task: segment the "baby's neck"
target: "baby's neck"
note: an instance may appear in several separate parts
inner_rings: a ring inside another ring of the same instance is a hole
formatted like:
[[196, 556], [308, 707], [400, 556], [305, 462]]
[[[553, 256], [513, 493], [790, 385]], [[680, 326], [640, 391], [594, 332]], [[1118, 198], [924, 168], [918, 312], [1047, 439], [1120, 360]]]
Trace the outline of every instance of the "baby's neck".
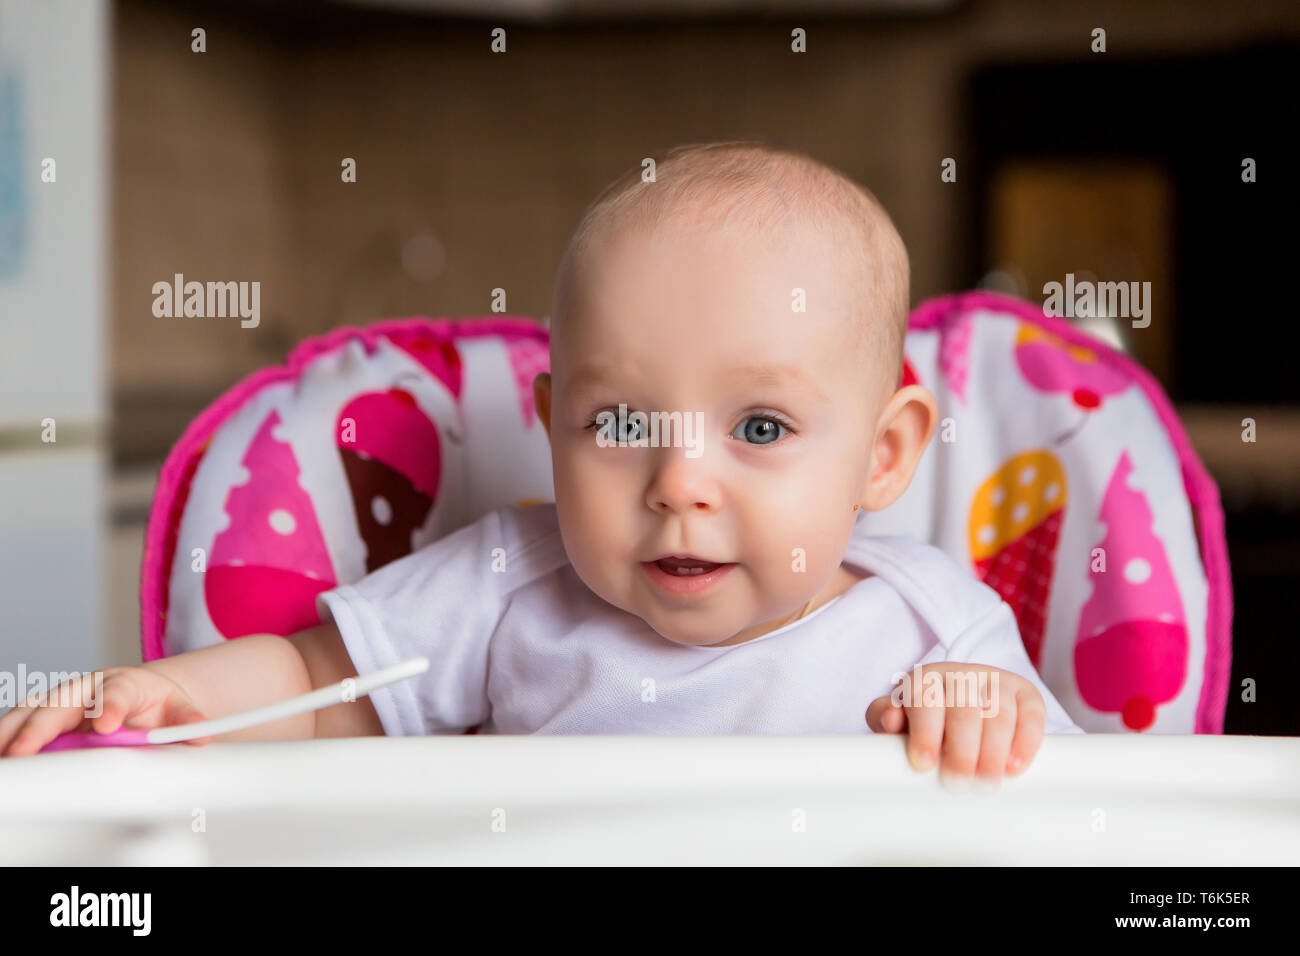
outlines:
[[826, 586], [814, 599], [804, 616], [811, 613], [834, 598], [840, 596], [861, 580], [869, 575], [857, 567], [842, 562]]
[[785, 619], [772, 622], [742, 631], [729, 639], [709, 646], [732, 646], [756, 639], [788, 625], [801, 617], [806, 617], [825, 604], [844, 593], [868, 575], [860, 569], [842, 562], [823, 589], [816, 594], [805, 610], [801, 608]]

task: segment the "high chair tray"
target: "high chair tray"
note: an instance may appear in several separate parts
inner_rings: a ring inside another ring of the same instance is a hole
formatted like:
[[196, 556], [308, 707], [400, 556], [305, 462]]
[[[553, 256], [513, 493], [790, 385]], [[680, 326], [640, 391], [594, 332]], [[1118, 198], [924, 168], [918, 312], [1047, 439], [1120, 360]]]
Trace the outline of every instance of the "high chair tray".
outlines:
[[522, 737], [479, 735], [93, 749], [0, 760], [0, 864], [329, 865], [366, 864], [819, 864], [1294, 865], [1300, 858], [1300, 738], [1096, 735], [1048, 737], [1030, 769], [992, 793], [949, 792], [932, 773], [918, 775], [906, 764], [901, 737]]

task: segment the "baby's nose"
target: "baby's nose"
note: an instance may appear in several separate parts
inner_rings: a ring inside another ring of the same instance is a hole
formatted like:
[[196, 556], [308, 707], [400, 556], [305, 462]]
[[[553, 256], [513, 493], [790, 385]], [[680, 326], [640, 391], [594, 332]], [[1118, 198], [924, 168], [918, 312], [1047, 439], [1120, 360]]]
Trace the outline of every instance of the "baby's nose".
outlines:
[[659, 459], [654, 476], [647, 490], [646, 500], [649, 507], [659, 513], [711, 512], [717, 509], [721, 500], [721, 488], [705, 456], [693, 459], [685, 456], [680, 448], [659, 449]]

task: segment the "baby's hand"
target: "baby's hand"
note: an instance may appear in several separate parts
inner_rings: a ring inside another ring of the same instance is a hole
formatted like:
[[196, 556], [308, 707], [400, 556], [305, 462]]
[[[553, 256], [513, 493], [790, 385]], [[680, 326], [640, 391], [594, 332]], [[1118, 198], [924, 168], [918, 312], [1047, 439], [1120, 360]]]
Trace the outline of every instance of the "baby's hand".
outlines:
[[[43, 695], [30, 697], [0, 718], [0, 757], [33, 755], [61, 733], [91, 730], [100, 733], [110, 733], [128, 723], [133, 730], [193, 723], [205, 719], [184, 689], [169, 677], [146, 667], [117, 667], [76, 677]], [[187, 741], [192, 744], [203, 744], [212, 740], [210, 736]], [[101, 675], [103, 685], [97, 689], [95, 678]], [[92, 717], [93, 712], [102, 701], [102, 710]]]
[[866, 712], [866, 721], [874, 733], [909, 733], [907, 751], [909, 760], [918, 772], [931, 769], [942, 745], [941, 779], [969, 779], [973, 773], [987, 783], [999, 784], [1004, 773], [1014, 775], [1024, 770], [1033, 759], [1043, 737], [1046, 715], [1043, 697], [1031, 682], [1011, 672], [984, 665], [944, 662], [923, 666], [918, 687], [914, 671], [896, 685], [892, 694], [873, 701]]

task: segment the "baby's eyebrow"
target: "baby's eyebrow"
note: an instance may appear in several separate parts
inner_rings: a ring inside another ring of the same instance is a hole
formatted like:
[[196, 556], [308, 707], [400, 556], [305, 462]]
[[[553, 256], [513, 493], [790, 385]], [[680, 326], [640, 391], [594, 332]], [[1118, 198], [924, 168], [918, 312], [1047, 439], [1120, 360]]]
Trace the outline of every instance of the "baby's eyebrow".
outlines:
[[610, 366], [604, 363], [596, 364], [590, 363], [581, 366], [573, 372], [565, 386], [565, 393], [571, 395], [592, 389], [602, 384], [616, 384], [617, 378], [613, 373]]
[[[744, 363], [727, 369], [720, 374], [730, 381], [741, 381], [751, 386], [760, 388], [793, 387], [824, 403], [831, 401], [824, 392], [798, 366], [790, 364], [768, 365], [757, 363]], [[618, 378], [611, 366], [604, 363], [596, 364], [592, 363], [581, 366], [571, 375], [565, 387], [566, 393], [571, 396], [594, 388], [602, 384], [618, 385]]]
[[723, 374], [733, 379], [740, 379], [759, 387], [774, 387], [788, 385], [805, 392], [824, 403], [830, 401], [825, 393], [797, 365], [785, 364], [772, 366], [755, 363], [747, 363], [731, 367]]

